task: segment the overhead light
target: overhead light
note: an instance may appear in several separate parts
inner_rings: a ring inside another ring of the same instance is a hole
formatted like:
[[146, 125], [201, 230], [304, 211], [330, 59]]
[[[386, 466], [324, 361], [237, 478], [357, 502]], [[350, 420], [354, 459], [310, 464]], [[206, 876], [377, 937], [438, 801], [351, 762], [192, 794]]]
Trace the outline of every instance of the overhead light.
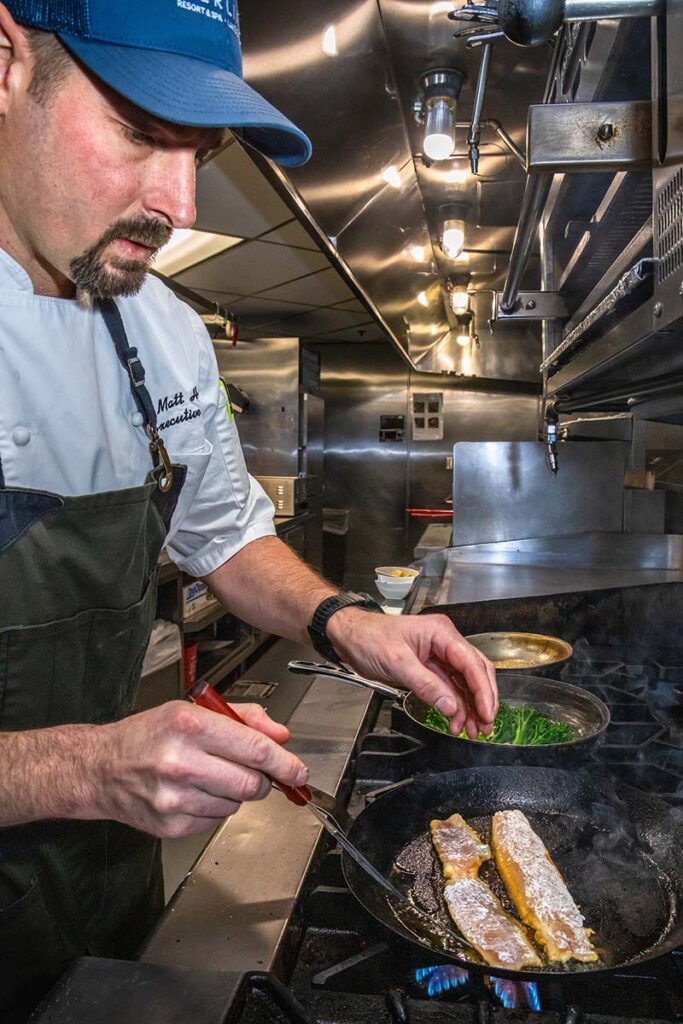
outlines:
[[388, 165], [381, 174], [385, 182], [396, 189], [401, 189], [401, 179], [399, 169], [394, 165]]
[[467, 182], [470, 173], [465, 168], [457, 168], [448, 171], [444, 174], [443, 179], [446, 182], [450, 184], [463, 184]]
[[425, 292], [421, 291], [417, 296], [417, 300], [423, 307], [427, 307], [429, 305], [429, 301], [427, 296]]
[[439, 211], [442, 218], [441, 248], [446, 257], [454, 260], [458, 258], [464, 249], [465, 239], [465, 221], [470, 215], [471, 211], [469, 206], [463, 202], [450, 202], [441, 206]]
[[338, 56], [337, 40], [336, 33], [336, 28], [334, 24], [328, 24], [325, 28], [322, 35], [322, 49], [325, 54], [330, 57], [334, 57]]
[[460, 255], [464, 247], [465, 235], [465, 224], [463, 220], [459, 219], [449, 219], [444, 222], [443, 229], [441, 246], [444, 253], [449, 259], [457, 259]]
[[425, 247], [421, 246], [412, 246], [409, 251], [411, 258], [417, 263], [425, 262], [426, 256]]
[[463, 312], [457, 312], [455, 315], [456, 324], [455, 333], [455, 340], [457, 345], [463, 348], [467, 347], [473, 342], [479, 347], [479, 340], [475, 332], [474, 313], [469, 308]]
[[450, 294], [450, 300], [451, 308], [454, 314], [466, 313], [469, 309], [470, 297], [466, 286], [459, 285], [454, 287]]
[[155, 258], [153, 268], [166, 276], [172, 276], [229, 249], [243, 241], [240, 237], [218, 234], [191, 229], [177, 229]]
[[456, 108], [464, 77], [460, 71], [452, 69], [435, 69], [425, 73], [421, 79], [423, 96], [416, 104], [416, 114], [425, 127], [423, 143], [423, 153], [429, 160], [438, 161], [448, 159], [453, 152], [455, 145]]
[[454, 150], [455, 144], [455, 122], [448, 103], [440, 99], [431, 106], [427, 114], [423, 147], [424, 154], [431, 160], [439, 161], [448, 159]]

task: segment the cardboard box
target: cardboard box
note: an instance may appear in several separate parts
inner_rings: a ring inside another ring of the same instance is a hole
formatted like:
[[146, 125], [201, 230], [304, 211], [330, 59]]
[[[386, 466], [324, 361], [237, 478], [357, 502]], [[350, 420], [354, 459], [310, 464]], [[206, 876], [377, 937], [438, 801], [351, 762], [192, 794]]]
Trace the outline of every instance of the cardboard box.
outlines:
[[206, 608], [218, 605], [219, 602], [209, 590], [207, 584], [201, 581], [196, 581], [183, 587], [183, 618], [187, 618]]

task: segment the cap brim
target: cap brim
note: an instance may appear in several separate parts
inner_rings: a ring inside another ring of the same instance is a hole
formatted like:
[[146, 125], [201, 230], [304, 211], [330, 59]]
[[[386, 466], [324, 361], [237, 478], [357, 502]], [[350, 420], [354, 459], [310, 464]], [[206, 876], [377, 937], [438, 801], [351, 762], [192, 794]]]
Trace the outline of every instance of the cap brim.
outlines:
[[239, 77], [233, 73], [195, 58], [169, 53], [92, 41], [60, 33], [59, 38], [82, 63], [113, 89], [147, 112], [170, 122], [191, 126], [236, 128], [247, 142], [272, 160], [284, 166], [299, 166], [310, 158], [312, 147], [307, 136]]

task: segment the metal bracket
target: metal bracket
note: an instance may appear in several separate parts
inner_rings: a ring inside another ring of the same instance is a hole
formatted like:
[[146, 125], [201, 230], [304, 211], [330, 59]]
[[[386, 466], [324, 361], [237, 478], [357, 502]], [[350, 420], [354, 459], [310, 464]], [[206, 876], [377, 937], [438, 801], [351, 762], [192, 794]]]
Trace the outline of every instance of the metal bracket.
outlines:
[[510, 312], [504, 312], [501, 306], [503, 292], [496, 292], [493, 319], [497, 321], [527, 321], [560, 320], [567, 319], [569, 314], [563, 297], [557, 292], [526, 291], [518, 293], [517, 301], [515, 306]]
[[530, 105], [528, 123], [527, 169], [529, 174], [548, 173], [572, 173], [648, 169], [652, 167], [652, 110], [650, 101], [602, 102], [559, 104]]

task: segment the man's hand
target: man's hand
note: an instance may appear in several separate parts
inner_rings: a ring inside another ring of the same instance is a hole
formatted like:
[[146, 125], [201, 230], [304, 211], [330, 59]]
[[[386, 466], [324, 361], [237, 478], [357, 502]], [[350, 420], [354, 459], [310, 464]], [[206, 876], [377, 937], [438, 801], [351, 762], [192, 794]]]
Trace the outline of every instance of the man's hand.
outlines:
[[178, 837], [214, 827], [238, 810], [243, 801], [260, 800], [267, 796], [271, 787], [266, 775], [288, 785], [303, 785], [308, 777], [308, 771], [300, 760], [281, 746], [290, 737], [287, 728], [274, 722], [259, 705], [238, 705], [247, 725], [237, 723], [228, 718], [187, 702], [173, 702], [100, 728], [100, 756], [92, 808], [81, 817], [114, 819], [160, 837]]
[[352, 607], [337, 611], [328, 622], [328, 635], [340, 657], [362, 675], [373, 679], [408, 687], [425, 703], [435, 707], [451, 719], [451, 732], [456, 735], [464, 726], [472, 739], [480, 732], [490, 733], [498, 708], [498, 697], [494, 665], [463, 638], [448, 617], [436, 614], [398, 617], [383, 615]]

